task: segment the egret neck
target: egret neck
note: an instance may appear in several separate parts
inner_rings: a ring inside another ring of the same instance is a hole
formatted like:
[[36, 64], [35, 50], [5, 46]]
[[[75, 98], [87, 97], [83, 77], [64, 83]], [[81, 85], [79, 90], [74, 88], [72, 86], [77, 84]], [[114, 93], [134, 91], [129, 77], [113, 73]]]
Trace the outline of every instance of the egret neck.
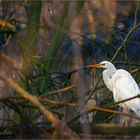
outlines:
[[113, 92], [113, 89], [112, 86], [113, 88], [112, 84], [112, 80], [111, 79], [113, 75], [116, 71], [116, 69], [114, 65], [113, 65], [110, 67], [106, 68], [103, 72], [103, 79], [106, 84], [107, 88], [111, 91]]

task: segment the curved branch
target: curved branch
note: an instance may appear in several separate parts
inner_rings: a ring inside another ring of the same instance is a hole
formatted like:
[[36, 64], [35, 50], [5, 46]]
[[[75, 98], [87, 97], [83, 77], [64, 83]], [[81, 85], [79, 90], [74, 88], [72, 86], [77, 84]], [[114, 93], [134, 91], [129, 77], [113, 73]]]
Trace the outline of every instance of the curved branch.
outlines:
[[126, 36], [122, 43], [121, 43], [120, 47], [119, 47], [111, 60], [111, 62], [114, 61], [114, 60], [119, 52], [124, 46], [127, 41], [132, 33], [140, 26], [140, 23], [136, 24], [138, 25], [133, 26], [129, 32]]
[[78, 135], [66, 126], [66, 124], [58, 119], [54, 114], [43, 106], [37, 97], [32, 95], [26, 91], [21, 87], [13, 80], [3, 75], [0, 75], [0, 79], [2, 79], [9, 87], [13, 88], [16, 92], [29, 101], [36, 106], [37, 106], [37, 107], [43, 114], [48, 120], [49, 121], [52, 123], [55, 128], [56, 132], [55, 130], [56, 135], [55, 136], [59, 138], [68, 139], [79, 139]]

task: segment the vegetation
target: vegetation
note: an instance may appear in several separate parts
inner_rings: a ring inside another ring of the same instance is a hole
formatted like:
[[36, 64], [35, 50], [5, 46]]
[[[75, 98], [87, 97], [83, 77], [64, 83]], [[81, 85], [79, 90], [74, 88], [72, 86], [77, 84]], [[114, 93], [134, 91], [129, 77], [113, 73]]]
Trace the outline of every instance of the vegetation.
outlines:
[[[127, 114], [120, 110], [119, 103], [125, 102], [132, 99], [125, 100], [120, 102], [114, 103], [111, 92], [106, 89], [102, 80], [101, 70], [92, 70], [85, 66], [105, 60], [112, 61], [117, 67], [127, 69], [134, 77], [139, 84], [140, 57], [139, 56], [140, 49], [139, 45], [140, 41], [139, 34], [140, 27], [139, 18], [140, 14], [139, 1], [119, 1], [115, 0], [110, 2], [110, 0], [70, 1], [53, 0], [47, 1], [8, 1], [0, 0], [0, 63], [1, 67], [0, 74], [0, 93], [1, 105], [5, 105], [0, 111], [0, 135], [2, 134], [3, 138], [58, 138], [69, 139], [92, 138], [97, 138], [97, 134], [101, 134], [99, 138], [103, 138], [103, 134], [106, 134], [106, 138], [110, 138], [110, 135], [114, 134], [113, 139], [118, 135], [128, 135], [135, 134], [135, 136], [139, 136], [139, 123], [140, 117], [131, 112]], [[122, 121], [129, 117], [130, 128], [122, 126]], [[117, 130], [121, 130], [120, 134]], [[138, 96], [133, 98], [140, 98]], [[98, 130], [103, 130], [102, 132]]]

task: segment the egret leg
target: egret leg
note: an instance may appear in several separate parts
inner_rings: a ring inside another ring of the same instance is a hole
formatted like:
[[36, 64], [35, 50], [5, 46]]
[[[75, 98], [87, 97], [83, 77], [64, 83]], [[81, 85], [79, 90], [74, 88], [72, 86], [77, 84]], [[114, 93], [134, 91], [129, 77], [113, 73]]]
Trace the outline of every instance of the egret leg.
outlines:
[[[127, 116], [123, 116], [123, 118], [122, 122], [123, 126], [130, 126], [130, 118]], [[123, 112], [127, 114], [129, 114], [129, 109], [127, 108], [123, 108]]]

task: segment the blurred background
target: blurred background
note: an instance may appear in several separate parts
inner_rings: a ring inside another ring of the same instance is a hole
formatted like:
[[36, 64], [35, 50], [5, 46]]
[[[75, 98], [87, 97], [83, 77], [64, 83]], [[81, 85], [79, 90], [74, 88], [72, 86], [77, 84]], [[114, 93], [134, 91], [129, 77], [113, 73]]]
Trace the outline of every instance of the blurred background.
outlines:
[[[113, 62], [116, 67], [126, 69], [131, 73], [139, 85], [140, 81], [140, 10], [140, 2], [136, 0], [135, 1], [105, 0], [94, 0], [66, 1], [58, 0], [30, 1], [10, 1], [0, 0], [0, 51], [14, 60], [18, 67], [22, 69], [23, 76], [19, 76], [17, 71], [13, 71], [6, 66], [2, 59], [0, 62], [0, 73], [2, 73], [18, 82], [20, 86], [31, 94], [41, 98], [41, 101], [46, 108], [50, 110], [60, 119], [66, 122], [71, 126], [74, 126], [79, 124], [102, 125], [102, 124], [117, 125], [122, 124], [126, 117], [114, 114], [98, 111], [93, 111], [89, 113], [88, 110], [93, 106], [104, 106], [109, 103], [113, 103], [113, 95], [105, 86], [102, 80], [102, 70], [92, 70], [88, 69], [78, 70], [87, 65], [102, 62], [100, 61], [107, 60]], [[4, 85], [2, 81], [1, 82], [0, 91], [1, 97], [8, 97], [4, 100], [1, 100], [0, 117], [0, 122], [1, 126], [23, 126], [36, 129], [39, 126], [46, 126], [51, 127], [50, 123], [48, 122], [36, 107], [29, 102], [20, 97], [14, 90]], [[133, 125], [137, 125], [140, 123], [136, 120], [129, 118], [129, 122]], [[115, 105], [111, 107], [112, 110], [123, 110], [119, 105]], [[84, 111], [88, 111], [85, 115], [81, 115], [76, 120], [72, 119]], [[79, 104], [84, 107], [79, 108], [75, 105]], [[84, 131], [88, 131], [88, 126], [82, 130]], [[37, 133], [33, 131], [32, 135], [37, 135]], [[22, 131], [19, 137], [23, 137]], [[132, 111], [128, 113], [135, 115]]]

